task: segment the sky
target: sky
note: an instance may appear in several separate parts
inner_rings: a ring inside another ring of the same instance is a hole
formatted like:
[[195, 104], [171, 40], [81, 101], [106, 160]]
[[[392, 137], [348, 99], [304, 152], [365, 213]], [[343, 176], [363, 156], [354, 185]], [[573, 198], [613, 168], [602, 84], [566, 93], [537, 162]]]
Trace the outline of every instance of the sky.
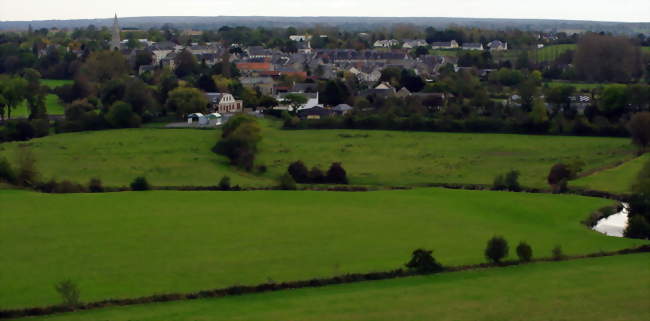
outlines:
[[545, 0], [541, 1], [509, 0], [332, 0], [143, 0], [0, 0], [0, 21], [106, 18], [112, 17], [115, 12], [120, 17], [155, 16], [361, 16], [384, 17], [459, 17], [482, 18], [519, 18], [585, 20], [639, 22], [650, 22], [650, 0]]

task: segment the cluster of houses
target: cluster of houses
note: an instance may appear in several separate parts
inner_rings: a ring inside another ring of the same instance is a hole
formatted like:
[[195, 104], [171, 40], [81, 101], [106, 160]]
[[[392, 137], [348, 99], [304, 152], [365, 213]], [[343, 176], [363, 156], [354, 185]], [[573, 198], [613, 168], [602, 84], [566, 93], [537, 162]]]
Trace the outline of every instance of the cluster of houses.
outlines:
[[488, 49], [491, 51], [504, 51], [508, 50], [508, 44], [499, 40], [495, 40], [490, 42], [485, 46], [481, 43], [466, 42], [461, 45], [455, 40], [443, 42], [434, 42], [430, 44], [425, 40], [421, 39], [413, 40], [404, 40], [403, 42], [393, 39], [388, 40], [378, 40], [372, 45], [376, 48], [400, 48], [400, 44], [402, 49], [412, 49], [420, 47], [435, 49], [445, 49], [480, 50], [480, 51]]

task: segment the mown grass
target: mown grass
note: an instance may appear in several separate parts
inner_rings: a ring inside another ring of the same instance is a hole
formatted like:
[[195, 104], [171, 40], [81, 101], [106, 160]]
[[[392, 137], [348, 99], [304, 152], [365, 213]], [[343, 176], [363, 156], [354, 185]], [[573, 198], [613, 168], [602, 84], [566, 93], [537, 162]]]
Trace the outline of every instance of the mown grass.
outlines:
[[631, 193], [631, 188], [644, 164], [650, 161], [650, 154], [645, 154], [645, 155], [624, 163], [622, 165], [584, 177], [569, 183], [572, 186], [580, 187], [593, 190], [606, 191], [614, 193]]
[[93, 177], [99, 177], [108, 185], [127, 186], [135, 176], [146, 175], [154, 185], [214, 185], [224, 175], [230, 175], [234, 184], [245, 186], [269, 186], [284, 173], [291, 162], [302, 159], [309, 167], [320, 166], [324, 171], [333, 162], [342, 162], [352, 184], [363, 185], [417, 186], [433, 183], [464, 183], [491, 184], [495, 176], [513, 169], [519, 170], [522, 175], [520, 180], [524, 186], [545, 188], [548, 171], [555, 163], [581, 157], [587, 164], [587, 169], [600, 167], [627, 158], [634, 150], [628, 139], [618, 138], [572, 137], [490, 134], [444, 133], [350, 130], [314, 130], [292, 131], [280, 130], [278, 123], [264, 122], [263, 138], [257, 163], [267, 165], [268, 172], [261, 175], [245, 174], [230, 167], [226, 159], [209, 151], [219, 136], [219, 130], [155, 129], [133, 129], [63, 134], [33, 140], [27, 143], [12, 143], [0, 145], [0, 155], [14, 160], [18, 146], [30, 146], [40, 161], [38, 166], [46, 178], [68, 179], [79, 182], [86, 182]]
[[0, 267], [0, 308], [10, 308], [54, 304], [59, 300], [52, 286], [57, 282], [69, 278], [79, 283], [84, 301], [142, 296], [165, 292], [187, 292], [235, 285], [306, 279], [356, 272], [384, 271], [402, 267], [416, 247], [431, 249], [443, 264], [455, 265], [485, 262], [483, 251], [486, 240], [495, 235], [504, 235], [511, 243], [513, 258], [515, 243], [524, 240], [531, 244], [537, 257], [549, 257], [553, 246], [561, 245], [567, 254], [580, 254], [621, 249], [644, 244], [644, 241], [608, 237], [590, 230], [580, 223], [590, 212], [614, 203], [608, 200], [562, 195], [490, 192], [436, 189], [417, 189], [405, 191], [384, 191], [360, 193], [259, 191], [255, 192], [141, 192], [54, 195], [0, 189], [0, 229], [3, 263]]
[[49, 87], [50, 88], [54, 88], [69, 84], [72, 84], [73, 82], [72, 80], [58, 79], [41, 79], [41, 84], [42, 84]]
[[356, 321], [373, 320], [455, 320], [525, 320], [529, 321], [564, 320], [650, 320], [650, 311], [647, 307], [647, 300], [650, 289], [650, 254], [637, 254], [570, 261], [534, 264], [496, 269], [481, 270], [390, 280], [331, 286], [320, 288], [241, 296], [104, 309], [37, 318], [32, 320], [110, 320], [114, 321], [161, 320], [177, 321], [214, 320], [344, 320]]
[[[63, 105], [59, 100], [57, 95], [51, 94], [47, 94], [45, 98], [45, 102], [46, 108], [48, 115], [62, 115], [65, 113], [65, 109]], [[11, 118], [22, 117], [28, 117], [30, 113], [29, 108], [26, 101], [24, 101], [14, 109], [12, 109], [11, 114]]]

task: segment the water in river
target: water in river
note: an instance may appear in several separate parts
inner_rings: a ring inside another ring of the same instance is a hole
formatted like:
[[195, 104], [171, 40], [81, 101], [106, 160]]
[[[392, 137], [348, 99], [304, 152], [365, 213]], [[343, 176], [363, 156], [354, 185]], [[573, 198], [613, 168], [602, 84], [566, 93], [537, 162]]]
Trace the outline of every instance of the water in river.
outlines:
[[595, 230], [601, 233], [605, 234], [609, 236], [619, 237], [623, 237], [623, 233], [628, 224], [628, 213], [629, 205], [623, 202], [623, 209], [618, 213], [612, 215], [606, 218], [600, 220], [593, 228]]

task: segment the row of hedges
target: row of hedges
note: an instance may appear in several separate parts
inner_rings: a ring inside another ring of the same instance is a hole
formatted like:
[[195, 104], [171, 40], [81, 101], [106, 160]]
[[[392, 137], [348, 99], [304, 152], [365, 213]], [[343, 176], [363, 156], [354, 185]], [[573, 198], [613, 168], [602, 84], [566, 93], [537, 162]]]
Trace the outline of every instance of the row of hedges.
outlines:
[[[0, 310], [0, 319], [5, 319], [47, 315], [58, 313], [96, 309], [114, 306], [124, 306], [162, 302], [200, 299], [269, 292], [294, 289], [318, 287], [331, 285], [398, 278], [427, 274], [431, 272], [422, 272], [418, 269], [397, 269], [392, 271], [348, 274], [326, 278], [317, 278], [306, 280], [277, 283], [267, 283], [250, 286], [234, 286], [225, 288], [188, 293], [178, 293], [162, 294], [130, 299], [111, 299], [95, 302], [79, 304], [74, 306], [64, 305], [5, 310]], [[483, 268], [503, 267], [522, 264], [518, 261], [505, 261], [498, 263], [486, 263], [443, 268], [440, 272], [455, 272]], [[564, 259], [576, 259], [650, 252], [650, 245], [645, 245], [640, 247], [611, 252], [602, 252], [585, 255], [566, 257]], [[557, 260], [554, 258], [533, 259], [531, 262], [545, 262]]]
[[283, 128], [288, 129], [359, 129], [382, 130], [400, 130], [446, 132], [506, 133], [525, 134], [543, 134], [589, 136], [600, 136], [629, 137], [629, 132], [623, 124], [618, 124], [597, 125], [590, 123], [585, 119], [577, 119], [566, 124], [559, 124], [555, 126], [549, 122], [537, 123], [527, 120], [508, 120], [485, 117], [475, 117], [467, 119], [456, 119], [426, 118], [418, 116], [406, 117], [397, 117], [389, 115], [374, 115], [370, 116], [359, 116], [329, 117], [321, 119], [301, 119], [294, 118], [285, 120]]

